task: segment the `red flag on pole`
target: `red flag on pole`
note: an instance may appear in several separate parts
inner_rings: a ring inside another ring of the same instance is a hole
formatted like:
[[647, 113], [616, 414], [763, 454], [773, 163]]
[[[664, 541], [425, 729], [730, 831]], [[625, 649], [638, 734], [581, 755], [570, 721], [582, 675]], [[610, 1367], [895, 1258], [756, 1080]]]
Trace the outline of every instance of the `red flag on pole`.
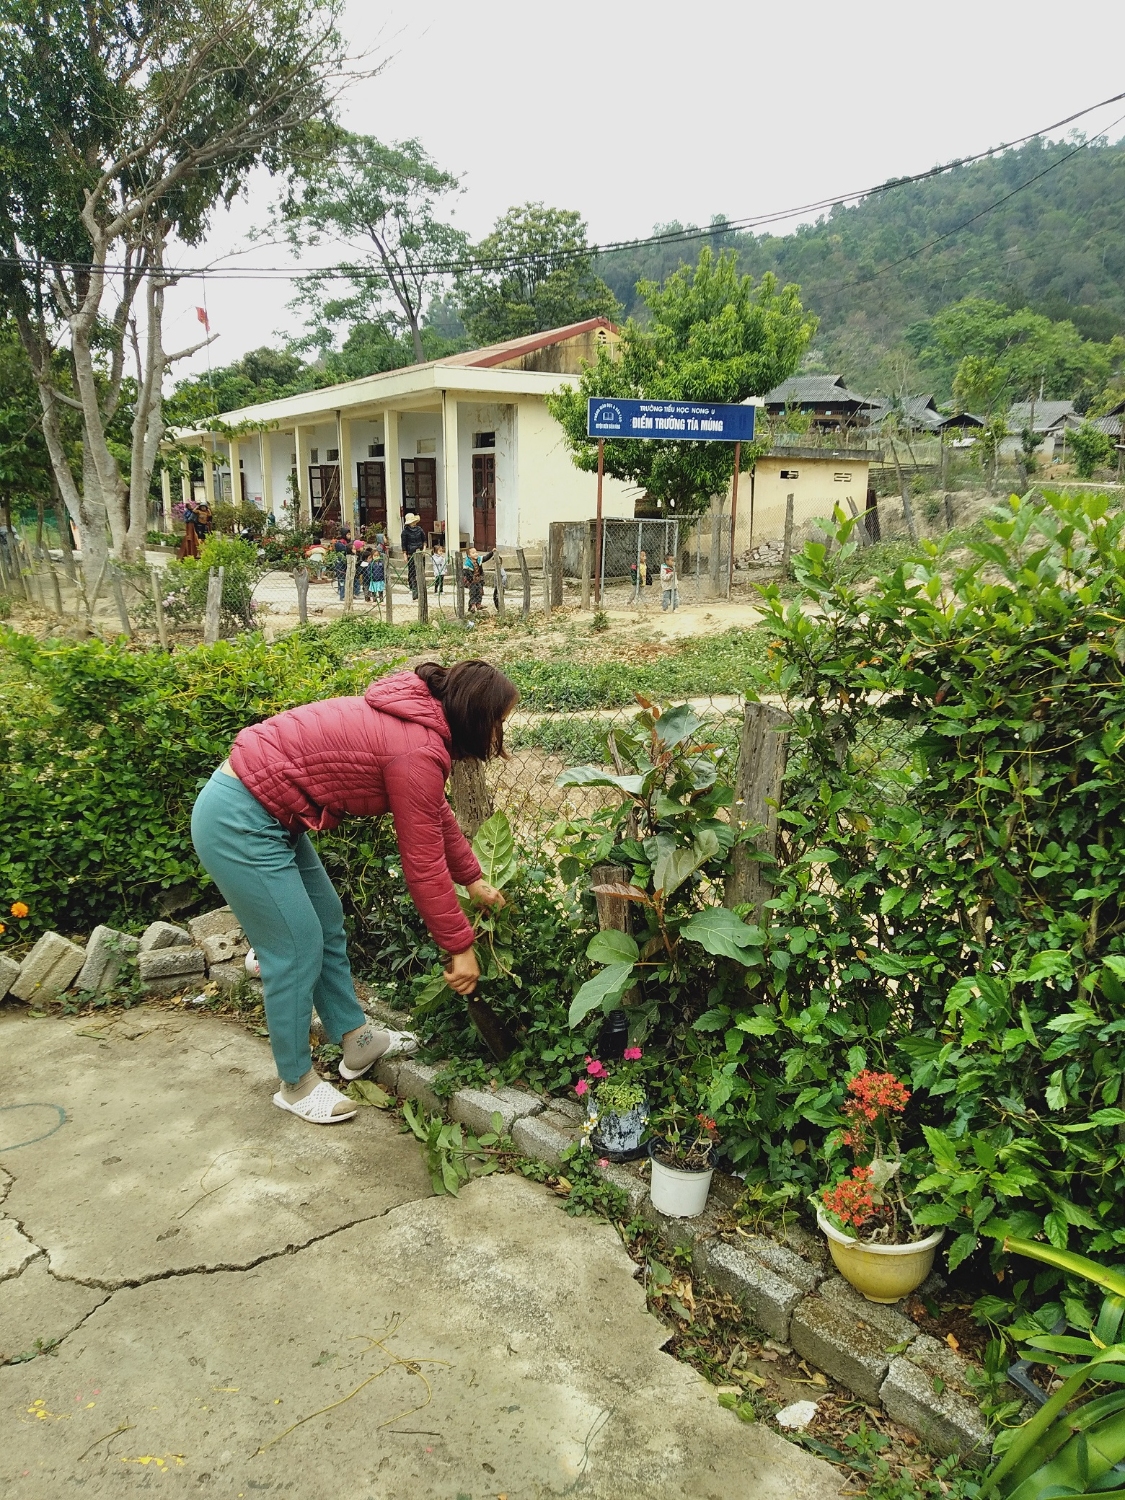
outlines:
[[207, 313], [203, 307], [197, 306], [195, 310], [199, 322], [204, 325], [205, 329], [209, 332], [209, 321]]

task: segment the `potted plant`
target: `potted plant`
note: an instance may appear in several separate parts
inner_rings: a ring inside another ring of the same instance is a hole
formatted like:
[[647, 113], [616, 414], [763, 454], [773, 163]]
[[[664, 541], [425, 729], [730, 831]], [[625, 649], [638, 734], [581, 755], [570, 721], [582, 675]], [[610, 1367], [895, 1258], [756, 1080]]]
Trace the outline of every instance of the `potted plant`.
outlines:
[[719, 1139], [715, 1121], [702, 1113], [693, 1114], [684, 1106], [674, 1103], [655, 1114], [651, 1122], [653, 1137], [649, 1144], [651, 1163], [650, 1200], [656, 1210], [670, 1217], [689, 1218], [698, 1216], [705, 1208], [715, 1165], [715, 1147]]
[[588, 1055], [585, 1062], [586, 1076], [579, 1079], [575, 1087], [575, 1093], [586, 1101], [587, 1117], [584, 1127], [584, 1143], [609, 1160], [618, 1161], [632, 1160], [645, 1154], [642, 1139], [648, 1115], [647, 1093], [636, 1066], [642, 1056], [642, 1048], [634, 1046], [625, 1048], [621, 1063], [613, 1065], [613, 1072], [602, 1062]]
[[893, 1303], [917, 1288], [929, 1273], [945, 1230], [917, 1225], [908, 1204], [903, 1179], [904, 1161], [898, 1137], [898, 1123], [911, 1093], [893, 1074], [864, 1070], [849, 1081], [843, 1126], [837, 1141], [865, 1160], [852, 1165], [850, 1174], [821, 1189], [812, 1199], [819, 1227], [827, 1238], [831, 1257], [843, 1277], [869, 1300], [880, 1303]]

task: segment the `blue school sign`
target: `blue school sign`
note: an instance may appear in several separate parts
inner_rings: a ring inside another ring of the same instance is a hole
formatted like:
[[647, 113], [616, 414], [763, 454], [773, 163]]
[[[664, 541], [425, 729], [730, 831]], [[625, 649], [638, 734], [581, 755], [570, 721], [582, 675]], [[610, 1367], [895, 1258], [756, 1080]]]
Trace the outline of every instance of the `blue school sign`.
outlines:
[[588, 435], [593, 438], [610, 439], [656, 439], [698, 441], [751, 442], [754, 435], [754, 406], [738, 404], [711, 404], [694, 402], [591, 398], [588, 403]]

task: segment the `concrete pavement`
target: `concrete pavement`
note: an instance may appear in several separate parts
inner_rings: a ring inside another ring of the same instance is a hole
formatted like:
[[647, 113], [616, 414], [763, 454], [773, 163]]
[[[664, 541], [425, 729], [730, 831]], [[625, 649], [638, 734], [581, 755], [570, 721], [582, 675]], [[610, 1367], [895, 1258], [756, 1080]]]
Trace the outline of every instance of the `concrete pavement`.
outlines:
[[485, 1178], [454, 1199], [432, 1197], [415, 1142], [382, 1113], [365, 1108], [353, 1124], [318, 1131], [272, 1108], [273, 1077], [265, 1042], [230, 1021], [158, 1010], [133, 1011], [115, 1021], [40, 1019], [8, 1005], [0, 1014], [0, 1357], [10, 1361], [56, 1339], [56, 1352], [0, 1367], [0, 1488], [21, 1500], [51, 1500], [68, 1493], [118, 1497], [149, 1490], [240, 1498], [267, 1491], [301, 1500], [472, 1500], [579, 1495], [606, 1500], [829, 1500], [840, 1492], [836, 1473], [764, 1428], [740, 1424], [695, 1372], [660, 1352], [667, 1330], [649, 1313], [632, 1264], [611, 1227], [566, 1217], [550, 1192], [515, 1175]]

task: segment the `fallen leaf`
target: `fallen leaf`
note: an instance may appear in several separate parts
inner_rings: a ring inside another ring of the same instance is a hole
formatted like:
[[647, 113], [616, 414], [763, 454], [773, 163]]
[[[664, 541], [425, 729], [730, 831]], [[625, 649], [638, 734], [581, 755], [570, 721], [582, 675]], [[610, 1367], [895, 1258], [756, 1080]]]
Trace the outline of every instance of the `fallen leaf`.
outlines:
[[381, 1088], [376, 1084], [367, 1080], [356, 1080], [351, 1083], [346, 1091], [348, 1097], [364, 1106], [371, 1106], [382, 1109], [389, 1108], [392, 1102], [391, 1097]]
[[814, 1371], [811, 1377], [811, 1383], [815, 1385], [827, 1388], [829, 1382], [826, 1376], [821, 1371]]
[[948, 1333], [945, 1340], [948, 1346], [954, 1351], [958, 1351], [960, 1347], [959, 1342], [952, 1333]]

